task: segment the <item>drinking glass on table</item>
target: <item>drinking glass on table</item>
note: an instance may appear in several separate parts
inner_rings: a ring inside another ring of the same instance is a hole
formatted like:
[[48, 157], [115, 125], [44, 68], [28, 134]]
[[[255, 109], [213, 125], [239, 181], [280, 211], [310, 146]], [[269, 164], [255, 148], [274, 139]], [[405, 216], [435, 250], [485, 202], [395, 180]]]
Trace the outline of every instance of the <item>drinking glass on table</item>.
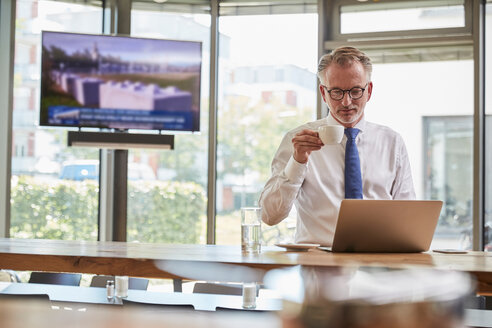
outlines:
[[242, 207], [241, 210], [241, 240], [242, 252], [249, 253], [260, 253], [261, 249], [261, 207]]
[[116, 295], [114, 296], [121, 298], [125, 298], [128, 296], [129, 278], [128, 276], [116, 276], [115, 279], [115, 283]]

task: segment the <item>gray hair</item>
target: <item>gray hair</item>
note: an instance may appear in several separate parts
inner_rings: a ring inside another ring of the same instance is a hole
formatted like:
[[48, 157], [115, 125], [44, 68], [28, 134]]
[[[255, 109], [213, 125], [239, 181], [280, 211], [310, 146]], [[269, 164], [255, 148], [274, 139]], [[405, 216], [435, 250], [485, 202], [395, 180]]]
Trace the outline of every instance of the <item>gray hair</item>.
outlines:
[[363, 66], [368, 78], [369, 82], [371, 78], [372, 68], [372, 63], [370, 58], [366, 54], [354, 47], [344, 46], [346, 47], [339, 47], [335, 49], [330, 53], [323, 55], [320, 59], [318, 66], [317, 76], [322, 83], [323, 72], [333, 63], [343, 66], [350, 64], [354, 62], [360, 62]]

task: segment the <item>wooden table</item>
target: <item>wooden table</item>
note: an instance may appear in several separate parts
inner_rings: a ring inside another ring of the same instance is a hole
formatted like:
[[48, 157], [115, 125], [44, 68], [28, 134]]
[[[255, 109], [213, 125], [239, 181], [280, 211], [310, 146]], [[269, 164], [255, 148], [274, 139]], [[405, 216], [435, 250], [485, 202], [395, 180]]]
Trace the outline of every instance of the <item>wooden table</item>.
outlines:
[[[285, 327], [280, 317], [273, 313], [223, 312], [179, 311], [168, 311], [158, 312], [142, 311], [137, 308], [122, 310], [115, 307], [91, 308], [86, 311], [77, 311], [61, 308], [57, 310], [47, 309], [45, 304], [40, 304], [35, 301], [24, 300], [22, 301], [0, 300], [0, 315], [2, 328], [36, 327], [41, 328], [83, 328], [87, 327], [96, 328], [134, 328], [138, 327], [155, 328], [167, 327], [192, 328], [227, 328], [231, 327], [240, 328], [278, 328]], [[492, 311], [465, 310], [465, 317], [464, 322], [467, 327], [492, 327]]]
[[[335, 267], [372, 266], [394, 268], [416, 267], [420, 266], [448, 270], [454, 270], [468, 272], [475, 276], [478, 282], [477, 291], [483, 295], [492, 295], [492, 254], [484, 252], [470, 252], [466, 254], [443, 254], [430, 252], [424, 253], [394, 254], [331, 253], [319, 250], [311, 250], [307, 252], [289, 252], [277, 247], [264, 247], [261, 254], [245, 256], [241, 253], [240, 246], [159, 244], [112, 242], [98, 242], [14, 239], [0, 238], [0, 269], [39, 271], [72, 272], [114, 275], [123, 275], [152, 278], [185, 278], [206, 280], [206, 277], [199, 278], [203, 272], [202, 267], [207, 269], [216, 264], [237, 265], [267, 271], [272, 269], [297, 265]], [[182, 271], [189, 267], [192, 271]]]
[[0, 324], [2, 328], [34, 327], [39, 328], [84, 328], [88, 327], [95, 328], [160, 328], [165, 327], [188, 328], [227, 328], [231, 327], [240, 328], [282, 328], [282, 322], [275, 313], [263, 313], [242, 311], [226, 312], [210, 312], [187, 310], [175, 311], [149, 311], [136, 308], [130, 308], [109, 306], [103, 307], [92, 307], [84, 311], [72, 310], [61, 308], [57, 310], [47, 309], [45, 304], [41, 304], [33, 300], [14, 301], [10, 300], [0, 300]]

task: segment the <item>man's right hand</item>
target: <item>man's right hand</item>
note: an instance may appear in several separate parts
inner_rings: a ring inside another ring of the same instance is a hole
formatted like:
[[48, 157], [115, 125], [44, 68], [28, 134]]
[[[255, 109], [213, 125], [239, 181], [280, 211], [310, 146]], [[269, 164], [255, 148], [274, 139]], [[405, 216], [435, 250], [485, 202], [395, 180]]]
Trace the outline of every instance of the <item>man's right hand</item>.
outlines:
[[294, 149], [294, 153], [293, 156], [296, 161], [300, 163], [306, 163], [311, 152], [321, 149], [323, 144], [317, 132], [310, 130], [306, 129], [297, 133], [292, 140], [293, 145]]

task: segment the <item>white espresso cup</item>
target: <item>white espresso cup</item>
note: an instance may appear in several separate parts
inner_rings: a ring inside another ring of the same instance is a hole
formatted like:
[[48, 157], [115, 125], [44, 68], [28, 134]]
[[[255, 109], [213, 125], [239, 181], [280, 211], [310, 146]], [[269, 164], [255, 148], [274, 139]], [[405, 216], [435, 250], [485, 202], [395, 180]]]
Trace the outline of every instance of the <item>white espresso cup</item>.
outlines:
[[323, 125], [318, 128], [318, 133], [320, 138], [324, 144], [325, 145], [330, 145], [337, 144], [341, 142], [344, 134], [344, 127], [340, 125]]

